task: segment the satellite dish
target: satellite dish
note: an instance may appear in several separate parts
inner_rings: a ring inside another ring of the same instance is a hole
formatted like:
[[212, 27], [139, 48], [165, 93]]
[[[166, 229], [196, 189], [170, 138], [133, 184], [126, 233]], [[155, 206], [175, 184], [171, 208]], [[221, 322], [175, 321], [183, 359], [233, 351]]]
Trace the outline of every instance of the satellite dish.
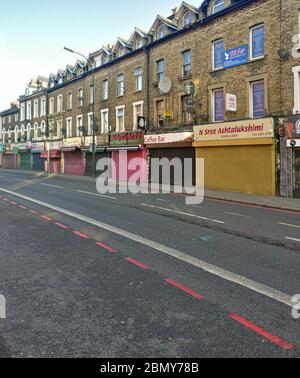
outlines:
[[169, 93], [172, 87], [172, 84], [171, 79], [167, 78], [162, 79], [159, 83], [159, 87], [158, 85], [159, 90], [162, 94], [166, 94]]
[[282, 48], [278, 50], [278, 54], [281, 59], [285, 60], [289, 58], [290, 54], [288, 50], [284, 48]]

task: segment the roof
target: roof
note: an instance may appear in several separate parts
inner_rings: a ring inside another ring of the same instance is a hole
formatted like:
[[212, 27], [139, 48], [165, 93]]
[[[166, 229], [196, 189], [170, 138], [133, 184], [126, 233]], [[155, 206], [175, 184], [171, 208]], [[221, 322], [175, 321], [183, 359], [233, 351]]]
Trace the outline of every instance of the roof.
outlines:
[[7, 116], [15, 114], [19, 112], [19, 108], [18, 107], [15, 107], [8, 109], [1, 112], [0, 111], [0, 116]]

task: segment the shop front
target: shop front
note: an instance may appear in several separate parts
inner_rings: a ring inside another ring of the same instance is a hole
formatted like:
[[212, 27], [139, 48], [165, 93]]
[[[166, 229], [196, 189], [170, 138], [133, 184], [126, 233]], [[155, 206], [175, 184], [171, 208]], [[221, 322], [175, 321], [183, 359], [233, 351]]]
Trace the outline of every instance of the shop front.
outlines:
[[287, 147], [289, 152], [288, 155], [290, 156], [292, 177], [291, 178], [293, 196], [300, 199], [300, 115], [293, 116], [287, 117], [286, 123], [287, 123], [288, 138], [287, 143]]
[[62, 141], [53, 141], [55, 142], [50, 142], [46, 143], [46, 148], [40, 155], [44, 162], [44, 166], [45, 172], [58, 174], [61, 173], [61, 153], [60, 149], [62, 145]]
[[21, 143], [17, 144], [17, 147], [19, 158], [18, 157], [19, 163], [19, 168], [20, 170], [31, 171], [32, 169], [32, 163], [31, 146], [31, 142], [26, 142], [28, 143]]
[[144, 144], [144, 131], [134, 131], [130, 132], [117, 134], [112, 134], [110, 137], [110, 147], [106, 150], [111, 153], [112, 163], [112, 179], [127, 182], [134, 174], [139, 176], [136, 181], [142, 183], [147, 182], [148, 178], [147, 150]]
[[32, 143], [31, 147], [32, 161], [32, 170], [34, 171], [43, 172], [45, 169], [45, 162], [41, 155], [44, 151], [45, 150], [45, 146], [44, 142], [34, 142], [36, 143]]
[[[274, 137], [274, 121], [271, 117], [261, 119], [252, 119], [241, 121], [202, 125], [194, 127], [194, 144], [197, 159], [204, 159], [205, 169], [205, 188], [215, 190], [247, 193], [261, 195], [276, 195], [276, 140]], [[196, 162], [196, 176], [197, 186], [201, 185], [200, 181], [202, 176], [200, 170], [201, 165]]]
[[[193, 132], [186, 131], [188, 132], [182, 132], [162, 134], [146, 135], [145, 138], [145, 144], [149, 152], [150, 162], [149, 166], [150, 170], [149, 174], [150, 182], [162, 185], [190, 186], [195, 186], [195, 150], [193, 146]], [[162, 171], [163, 164], [162, 163], [159, 172], [154, 172], [154, 161], [159, 160], [161, 164], [166, 158], [169, 163], [170, 168], [167, 173]], [[175, 172], [176, 165], [178, 165], [180, 172]], [[185, 171], [191, 168], [191, 172]], [[174, 159], [178, 159], [176, 164]]]
[[76, 175], [84, 175], [85, 168], [84, 159], [84, 154], [82, 151], [84, 144], [84, 137], [77, 137], [75, 138], [64, 139], [62, 143], [61, 151], [63, 152], [62, 161], [62, 173]]
[[[109, 136], [110, 135], [106, 134], [104, 135], [100, 135], [96, 136], [96, 143], [95, 166], [95, 171], [97, 176], [101, 174], [103, 172], [97, 170], [97, 162], [101, 159], [110, 157], [110, 153], [106, 150], [109, 146]], [[85, 152], [85, 175], [88, 176], [92, 176], [93, 168], [92, 170], [93, 164], [93, 152], [92, 154], [93, 148], [92, 150], [93, 144], [93, 137], [90, 137], [90, 136], [85, 138], [84, 148], [82, 148], [82, 151]]]
[[18, 167], [18, 156], [16, 152], [16, 149], [10, 144], [2, 144], [1, 147], [1, 153], [2, 151], [1, 158], [1, 167], [4, 169], [17, 169]]

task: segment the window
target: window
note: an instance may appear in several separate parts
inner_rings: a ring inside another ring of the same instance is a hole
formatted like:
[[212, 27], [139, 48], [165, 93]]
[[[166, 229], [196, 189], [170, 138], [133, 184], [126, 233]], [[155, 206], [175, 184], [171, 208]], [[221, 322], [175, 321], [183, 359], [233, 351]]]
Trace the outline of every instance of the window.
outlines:
[[163, 24], [161, 24], [158, 29], [157, 34], [157, 39], [160, 39], [165, 37], [166, 33], [166, 26]]
[[39, 103], [38, 100], [35, 100], [34, 103], [34, 118], [38, 118], [38, 113], [39, 115], [38, 109], [39, 111], [38, 107]]
[[32, 116], [31, 111], [31, 102], [27, 102], [26, 107], [26, 118], [27, 120], [31, 120]]
[[125, 93], [124, 76], [123, 74], [119, 74], [118, 76], [117, 74], [117, 96], [123, 96]]
[[187, 11], [184, 15], [182, 21], [182, 27], [185, 27], [191, 25], [193, 22], [193, 13], [191, 11]]
[[157, 74], [158, 82], [159, 82], [164, 79], [165, 63], [166, 62], [162, 59], [157, 62]]
[[57, 120], [56, 124], [56, 128], [54, 134], [54, 135], [56, 138], [60, 138], [61, 137], [61, 133], [63, 125], [63, 123], [61, 119], [60, 119], [58, 120]]
[[265, 42], [265, 35], [264, 24], [253, 27], [250, 32], [250, 42], [251, 58], [252, 60], [264, 57], [265, 53], [264, 49], [265, 50], [264, 46]]
[[300, 66], [295, 66], [297, 67], [293, 67], [292, 71], [294, 76], [294, 106], [293, 113], [296, 114], [300, 114]]
[[46, 116], [46, 100], [47, 99], [43, 98], [41, 100], [41, 108], [40, 115], [41, 117]]
[[190, 101], [190, 96], [182, 96], [181, 100], [182, 118], [182, 123], [185, 125], [191, 125], [193, 122], [193, 116], [190, 110], [189, 99]]
[[50, 104], [49, 111], [50, 115], [53, 115], [54, 113], [54, 98], [51, 98], [50, 100]]
[[81, 107], [83, 106], [83, 90], [81, 87], [78, 91], [78, 106]]
[[66, 138], [72, 138], [72, 118], [67, 118], [66, 121]]
[[57, 113], [62, 113], [63, 107], [63, 96], [61, 95], [60, 94], [57, 98]]
[[15, 114], [15, 122], [18, 122], [19, 118], [19, 114], [17, 114], [19, 113]]
[[21, 107], [21, 111], [20, 120], [23, 121], [25, 120], [25, 104], [22, 104]]
[[94, 116], [93, 118], [93, 113], [89, 113], [88, 116], [88, 135], [93, 135], [93, 124], [94, 124], [93, 120]]
[[68, 92], [68, 96], [67, 99], [68, 97], [67, 104], [67, 110], [72, 110], [72, 92], [70, 92], [69, 94]]
[[135, 48], [137, 49], [142, 48], [144, 45], [143, 39], [142, 38], [138, 38], [136, 39]]
[[143, 87], [143, 80], [142, 71], [142, 67], [140, 67], [135, 69], [135, 90], [138, 91], [142, 91]]
[[164, 125], [164, 101], [162, 100], [156, 102], [156, 107], [157, 123], [157, 127], [163, 127]]
[[224, 41], [221, 39], [214, 42], [213, 43], [213, 70], [215, 70], [222, 69], [224, 66]]
[[81, 115], [77, 116], [76, 135], [78, 137], [83, 135], [83, 117], [84, 116]]
[[254, 118], [264, 117], [266, 113], [265, 112], [265, 84], [263, 80], [251, 83], [250, 86], [251, 93], [250, 100], [250, 106], [251, 112], [250, 116]]
[[133, 104], [133, 130], [137, 130], [138, 128], [138, 119], [139, 117], [143, 117], [143, 101], [139, 102], [137, 102]]
[[102, 110], [101, 111], [101, 134], [108, 134], [109, 132], [109, 111], [108, 109], [104, 109]]
[[222, 89], [218, 89], [213, 91], [213, 121], [216, 122], [220, 122], [224, 121], [225, 117], [225, 101], [224, 90]]
[[116, 108], [116, 130], [117, 134], [118, 132], [120, 133], [125, 131], [125, 127], [124, 116], [125, 106], [121, 106]]
[[89, 94], [89, 104], [93, 104], [94, 100], [94, 86], [92, 85], [90, 85]]
[[185, 77], [191, 75], [191, 51], [189, 50], [182, 53], [183, 63], [183, 77]]
[[103, 100], [108, 100], [109, 96], [109, 82], [108, 80], [104, 80], [103, 83]]
[[214, 4], [213, 13], [216, 13], [224, 9], [225, 7], [224, 0], [214, 0]]

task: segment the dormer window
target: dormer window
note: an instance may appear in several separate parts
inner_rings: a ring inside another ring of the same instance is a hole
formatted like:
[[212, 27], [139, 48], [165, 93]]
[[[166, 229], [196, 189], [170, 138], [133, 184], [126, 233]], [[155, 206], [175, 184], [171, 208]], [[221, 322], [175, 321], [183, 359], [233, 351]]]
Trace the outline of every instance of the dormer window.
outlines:
[[142, 38], [138, 38], [136, 39], [135, 48], [137, 49], [142, 48], [144, 44]]
[[193, 22], [193, 15], [191, 11], [187, 11], [184, 15], [182, 21], [182, 27], [186, 27], [192, 24]]
[[213, 13], [215, 13], [219, 12], [225, 8], [225, 5], [224, 0], [214, 0], [214, 4]]
[[164, 24], [161, 24], [158, 29], [157, 34], [157, 38], [160, 39], [165, 37], [166, 35], [166, 28]]

